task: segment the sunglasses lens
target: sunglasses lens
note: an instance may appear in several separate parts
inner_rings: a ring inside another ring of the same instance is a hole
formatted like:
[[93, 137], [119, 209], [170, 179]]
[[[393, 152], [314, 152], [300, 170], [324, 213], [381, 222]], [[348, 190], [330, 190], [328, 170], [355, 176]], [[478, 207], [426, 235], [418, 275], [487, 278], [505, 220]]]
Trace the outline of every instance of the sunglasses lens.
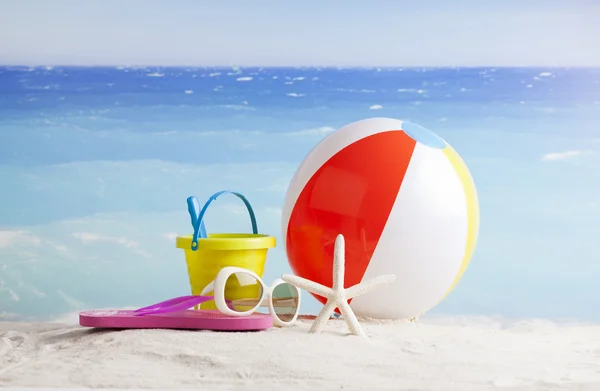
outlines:
[[225, 285], [225, 298], [228, 306], [235, 312], [245, 312], [250, 311], [258, 307], [263, 296], [263, 290], [262, 286], [258, 280], [250, 274], [242, 272], [230, 274]]
[[281, 283], [274, 288], [273, 293], [273, 306], [277, 317], [283, 322], [290, 322], [298, 310], [299, 301], [298, 298], [298, 292], [296, 288], [286, 283]]

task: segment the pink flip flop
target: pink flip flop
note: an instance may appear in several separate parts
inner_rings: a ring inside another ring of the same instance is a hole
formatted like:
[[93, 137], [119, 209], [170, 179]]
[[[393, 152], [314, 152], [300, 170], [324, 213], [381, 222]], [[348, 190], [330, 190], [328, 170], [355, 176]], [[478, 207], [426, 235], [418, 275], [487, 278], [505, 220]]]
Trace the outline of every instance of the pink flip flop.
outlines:
[[97, 328], [136, 329], [161, 328], [166, 329], [184, 329], [222, 331], [252, 331], [272, 328], [273, 322], [271, 315], [256, 313], [248, 316], [238, 317], [224, 315], [215, 310], [188, 310], [192, 307], [213, 298], [209, 296], [182, 296], [136, 310], [96, 310], [79, 312], [80, 326]]

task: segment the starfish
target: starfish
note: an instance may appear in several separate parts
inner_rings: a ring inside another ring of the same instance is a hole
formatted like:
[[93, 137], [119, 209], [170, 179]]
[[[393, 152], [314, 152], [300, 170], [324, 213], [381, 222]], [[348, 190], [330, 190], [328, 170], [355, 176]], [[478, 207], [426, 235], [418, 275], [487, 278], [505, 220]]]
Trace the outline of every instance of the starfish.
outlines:
[[348, 327], [352, 334], [359, 336], [366, 336], [360, 325], [356, 316], [348, 303], [349, 299], [365, 294], [374, 290], [384, 284], [390, 283], [395, 280], [395, 275], [391, 274], [383, 275], [358, 284], [348, 288], [344, 288], [345, 256], [345, 243], [343, 235], [339, 234], [335, 242], [333, 266], [333, 286], [330, 288], [316, 282], [300, 277], [292, 275], [283, 275], [282, 279], [286, 282], [296, 287], [327, 298], [327, 302], [322, 309], [310, 328], [309, 333], [314, 333], [322, 331], [326, 322], [334, 312], [335, 308], [339, 308]]

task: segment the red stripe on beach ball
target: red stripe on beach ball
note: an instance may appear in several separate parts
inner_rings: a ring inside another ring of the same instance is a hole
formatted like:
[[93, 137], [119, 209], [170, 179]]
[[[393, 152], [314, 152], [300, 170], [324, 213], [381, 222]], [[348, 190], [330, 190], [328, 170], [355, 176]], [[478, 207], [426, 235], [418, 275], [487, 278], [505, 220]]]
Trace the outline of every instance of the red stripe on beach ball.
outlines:
[[[384, 229], [411, 159], [416, 142], [401, 130], [376, 133], [359, 140], [343, 148], [320, 167], [309, 180], [296, 200], [288, 224], [286, 236], [286, 249], [291, 268], [295, 274], [327, 286], [332, 286], [332, 273], [334, 244], [337, 234], [344, 234], [346, 251], [345, 286], [349, 287], [361, 281]], [[314, 295], [323, 304], [324, 298]]]

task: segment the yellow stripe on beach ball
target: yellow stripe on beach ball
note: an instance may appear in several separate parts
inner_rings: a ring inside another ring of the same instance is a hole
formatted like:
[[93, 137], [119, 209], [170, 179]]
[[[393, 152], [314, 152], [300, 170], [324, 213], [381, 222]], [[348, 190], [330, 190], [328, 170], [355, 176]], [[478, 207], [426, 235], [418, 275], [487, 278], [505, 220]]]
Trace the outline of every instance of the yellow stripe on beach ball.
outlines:
[[476, 246], [479, 228], [479, 207], [478, 198], [474, 182], [466, 165], [462, 159], [454, 149], [449, 144], [442, 151], [450, 161], [456, 172], [463, 186], [465, 193], [467, 205], [467, 218], [468, 222], [467, 237], [465, 252], [461, 264], [460, 268], [453, 282], [442, 298], [442, 300], [452, 291], [465, 272], [468, 266]]

